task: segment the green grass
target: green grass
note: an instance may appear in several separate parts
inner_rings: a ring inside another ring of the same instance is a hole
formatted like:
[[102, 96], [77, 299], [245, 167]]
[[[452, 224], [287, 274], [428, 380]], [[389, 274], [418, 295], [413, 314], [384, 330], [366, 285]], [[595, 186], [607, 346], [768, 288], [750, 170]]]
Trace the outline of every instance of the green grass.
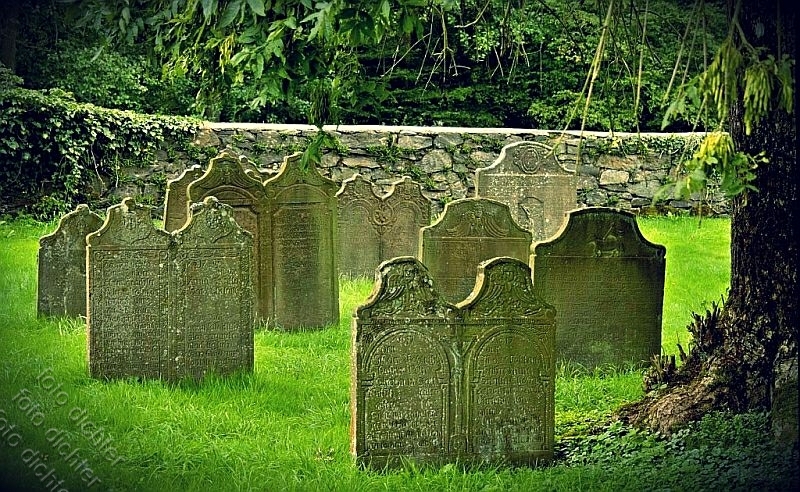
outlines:
[[[607, 368], [589, 373], [559, 369], [556, 393], [556, 464], [538, 469], [481, 468], [466, 470], [457, 465], [422, 469], [411, 466], [390, 473], [357, 470], [349, 453], [350, 315], [367, 298], [373, 283], [368, 280], [341, 281], [341, 324], [323, 330], [300, 333], [257, 331], [255, 338], [255, 369], [252, 374], [180, 384], [126, 381], [102, 382], [87, 377], [85, 323], [74, 319], [37, 319], [35, 311], [37, 239], [56, 224], [0, 223], [0, 473], [1, 490], [50, 490], [37, 476], [52, 469], [67, 490], [207, 491], [262, 490], [532, 490], [563, 491], [586, 490], [780, 490], [797, 484], [797, 458], [780, 454], [769, 445], [766, 417], [757, 414], [735, 417], [714, 414], [690, 430], [670, 439], [609, 423], [608, 417], [621, 404], [641, 397], [641, 372]], [[720, 298], [727, 284], [727, 220], [706, 220], [698, 230], [696, 219], [642, 219], [642, 231], [649, 240], [668, 246], [664, 323], [665, 348], [673, 338], [685, 343], [691, 313]], [[58, 455], [68, 445], [86, 460], [83, 476]], [[90, 423], [103, 431], [104, 441], [93, 443], [81, 430]], [[51, 395], [42, 381], [58, 385]], [[37, 469], [34, 455], [37, 451], [44, 464]], [[101, 480], [88, 488], [89, 477]], [[36, 378], [46, 370], [51, 379]]]
[[651, 242], [667, 247], [662, 330], [662, 352], [673, 355], [678, 354], [677, 343], [686, 350], [690, 337], [686, 327], [691, 319], [691, 313], [705, 313], [713, 302], [720, 303], [730, 284], [730, 220], [723, 218], [703, 218], [652, 217], [638, 219], [640, 229], [644, 237]]

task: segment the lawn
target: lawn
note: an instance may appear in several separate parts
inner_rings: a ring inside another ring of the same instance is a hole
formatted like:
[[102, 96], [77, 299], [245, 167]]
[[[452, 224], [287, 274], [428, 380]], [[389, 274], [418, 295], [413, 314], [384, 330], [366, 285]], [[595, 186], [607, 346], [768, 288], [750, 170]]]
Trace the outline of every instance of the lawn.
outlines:
[[[608, 419], [619, 406], [642, 396], [641, 371], [607, 368], [587, 372], [560, 367], [556, 383], [556, 462], [538, 469], [470, 468], [454, 465], [435, 468], [408, 467], [390, 472], [358, 470], [349, 451], [350, 317], [355, 307], [366, 299], [373, 285], [368, 279], [340, 281], [341, 322], [322, 330], [298, 333], [257, 330], [255, 337], [255, 372], [225, 379], [211, 378], [199, 383], [166, 384], [158, 381], [97, 381], [87, 377], [85, 323], [79, 319], [36, 319], [36, 259], [38, 238], [56, 225], [17, 220], [0, 223], [0, 474], [0, 490], [47, 490], [230, 491], [239, 490], [564, 490], [783, 490], [797, 487], [797, 457], [779, 453], [769, 444], [767, 418], [760, 413], [735, 416], [719, 413], [669, 438], [625, 427]], [[677, 342], [686, 347], [690, 340], [685, 327], [694, 312], [702, 312], [724, 296], [729, 279], [729, 220], [663, 217], [639, 219], [644, 237], [668, 248], [663, 330], [664, 353], [677, 354]]]

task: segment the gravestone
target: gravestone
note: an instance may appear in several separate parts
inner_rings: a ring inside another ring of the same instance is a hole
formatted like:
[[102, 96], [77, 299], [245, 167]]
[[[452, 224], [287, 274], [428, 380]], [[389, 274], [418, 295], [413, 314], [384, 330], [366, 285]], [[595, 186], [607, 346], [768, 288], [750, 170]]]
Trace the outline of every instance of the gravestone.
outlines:
[[371, 183], [360, 175], [357, 174], [343, 182], [341, 189], [337, 193], [338, 204], [339, 272], [350, 277], [364, 276], [373, 277], [377, 266], [383, 261], [400, 256], [417, 256], [419, 229], [430, 224], [431, 202], [422, 195], [421, 186], [407, 177], [393, 183], [388, 192], [383, 197], [376, 194]]
[[515, 221], [533, 234], [533, 241], [543, 240], [557, 233], [565, 219], [565, 213], [577, 207], [577, 178], [574, 173], [562, 167], [554, 155], [551, 147], [540, 143], [523, 141], [504, 146], [497, 160], [489, 167], [477, 169], [475, 173], [476, 196], [494, 199], [507, 204]]
[[175, 252], [172, 260], [176, 297], [172, 304], [174, 311], [173, 319], [175, 352], [179, 354], [175, 361], [176, 377], [202, 378], [209, 371], [223, 375], [241, 371], [252, 372], [254, 356], [255, 292], [253, 288], [253, 260], [252, 235], [236, 224], [232, 208], [219, 202], [215, 197], [206, 197], [202, 204], [193, 204], [190, 220], [186, 226], [174, 234]]
[[377, 468], [400, 466], [406, 459], [427, 465], [451, 462], [528, 465], [552, 459], [554, 427], [554, 310], [533, 294], [528, 265], [511, 258], [497, 258], [481, 263], [475, 288], [469, 298], [456, 306], [443, 300], [426, 268], [413, 257], [402, 257], [383, 262], [378, 269], [375, 288], [365, 304], [357, 308], [353, 322], [354, 359], [351, 386], [351, 451], [359, 465]]
[[150, 218], [150, 208], [135, 204], [129, 197], [109, 209], [107, 218], [100, 230], [87, 236], [87, 273], [88, 303], [87, 324], [89, 372], [92, 377], [107, 379], [128, 377], [171, 380], [203, 377], [210, 372], [223, 375], [239, 371], [251, 371], [253, 367], [254, 292], [252, 286], [252, 237], [235, 222], [232, 209], [211, 197], [193, 206], [189, 221], [182, 229], [171, 234], [156, 228]]
[[301, 159], [302, 153], [298, 152], [285, 158], [279, 173], [264, 183], [265, 194], [268, 208], [265, 245], [269, 250], [269, 263], [262, 273], [265, 285], [272, 282], [268, 290], [273, 323], [278, 327], [290, 330], [313, 327], [318, 328], [338, 323], [339, 315], [337, 254], [337, 204], [336, 193], [339, 188], [335, 182], [322, 176], [312, 162], [304, 166]]
[[641, 234], [633, 214], [619, 210], [598, 207], [571, 211], [560, 233], [549, 241], [536, 244], [533, 249], [533, 279], [535, 290], [555, 306], [557, 313], [556, 349], [559, 361], [577, 363], [591, 369], [604, 364], [622, 365], [626, 364], [647, 365], [653, 355], [660, 355], [665, 267], [665, 247], [648, 242]]
[[101, 378], [127, 377], [158, 378], [171, 374], [170, 368], [175, 356], [170, 350], [169, 341], [171, 337], [169, 320], [171, 283], [169, 250], [171, 239], [170, 234], [155, 227], [150, 216], [150, 208], [136, 204], [129, 197], [120, 204], [109, 208], [104, 224], [99, 230], [87, 236], [87, 288], [88, 292], [87, 327], [89, 372], [92, 377]]
[[40, 238], [38, 251], [37, 310], [39, 316], [86, 316], [86, 236], [100, 228], [103, 222], [102, 218], [90, 210], [86, 204], [80, 204], [74, 210], [60, 218], [56, 231]]
[[513, 221], [508, 206], [497, 201], [481, 198], [466, 198], [447, 203], [442, 214], [436, 222], [420, 230], [419, 258], [426, 265], [442, 296], [450, 302], [457, 302], [465, 298], [471, 291], [474, 285], [475, 271], [479, 263], [490, 258], [507, 256], [528, 263], [532, 238], [531, 233], [523, 229]]
[[164, 229], [169, 232], [174, 231], [182, 227], [187, 222], [189, 214], [189, 203], [187, 191], [189, 184], [198, 179], [205, 173], [203, 169], [200, 165], [196, 164], [188, 168], [177, 178], [167, 182], [166, 189], [164, 216]]
[[188, 185], [187, 194], [187, 204], [200, 202], [208, 196], [215, 196], [219, 201], [232, 207], [235, 220], [243, 228], [252, 234], [253, 241], [253, 275], [258, 317], [265, 321], [273, 317], [272, 306], [272, 278], [268, 224], [268, 206], [263, 185], [260, 181], [248, 175], [246, 171], [250, 165], [246, 157], [227, 149], [210, 161], [208, 168], [202, 176]]

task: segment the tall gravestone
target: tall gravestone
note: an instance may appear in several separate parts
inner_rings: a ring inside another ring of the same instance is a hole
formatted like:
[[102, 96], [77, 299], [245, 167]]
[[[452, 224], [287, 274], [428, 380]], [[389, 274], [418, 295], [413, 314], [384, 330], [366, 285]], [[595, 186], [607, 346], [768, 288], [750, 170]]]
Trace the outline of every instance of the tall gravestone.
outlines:
[[371, 182], [357, 174], [343, 182], [341, 189], [337, 192], [338, 206], [338, 237], [339, 273], [353, 277], [360, 276], [373, 277], [377, 267], [382, 261], [401, 256], [418, 256], [418, 231], [430, 223], [431, 203], [422, 193], [421, 186], [407, 177], [393, 183], [388, 192], [382, 196], [376, 195]]
[[103, 222], [102, 218], [90, 210], [87, 205], [81, 204], [73, 211], [63, 216], [54, 232], [40, 238], [38, 251], [37, 304], [37, 313], [41, 316], [86, 316], [86, 236], [100, 228]]
[[167, 182], [165, 199], [164, 220], [164, 229], [169, 232], [179, 229], [187, 222], [189, 215], [189, 209], [190, 205], [187, 192], [189, 184], [202, 177], [205, 171], [200, 165], [195, 164], [183, 171], [180, 176]]
[[126, 377], [159, 378], [170, 373], [171, 361], [175, 356], [170, 350], [168, 342], [171, 338], [169, 321], [171, 280], [169, 250], [171, 239], [170, 234], [155, 227], [150, 216], [150, 208], [136, 204], [129, 197], [120, 204], [109, 208], [104, 224], [99, 230], [87, 236], [87, 327], [89, 370], [91, 377]]
[[505, 146], [497, 160], [489, 167], [477, 169], [475, 173], [476, 196], [494, 199], [507, 204], [515, 221], [524, 228], [532, 233], [534, 242], [551, 237], [558, 231], [563, 223], [567, 212], [577, 207], [577, 178], [574, 172], [565, 169], [554, 156], [552, 148], [542, 143], [522, 141]]
[[322, 176], [312, 162], [304, 166], [299, 152], [285, 158], [279, 173], [264, 183], [265, 194], [268, 208], [265, 236], [269, 250], [269, 264], [263, 273], [271, 284], [269, 302], [275, 324], [285, 330], [318, 327], [338, 323], [339, 315], [337, 254], [337, 204], [336, 193], [339, 188], [334, 181]]
[[172, 304], [173, 311], [174, 340], [177, 354], [175, 372], [177, 377], [201, 378], [209, 371], [222, 375], [242, 371], [252, 372], [254, 357], [255, 292], [253, 288], [253, 258], [252, 235], [237, 224], [234, 211], [213, 197], [206, 197], [202, 203], [193, 204], [189, 223], [174, 234], [174, 254], [172, 262], [176, 296]]
[[513, 258], [497, 258], [481, 263], [474, 291], [465, 301], [455, 306], [443, 300], [426, 268], [415, 258], [401, 257], [380, 264], [374, 291], [365, 304], [357, 308], [353, 322], [353, 366], [351, 386], [351, 450], [359, 465], [380, 468], [400, 465], [405, 459], [430, 465], [454, 461], [497, 464], [535, 464], [552, 458], [554, 426], [554, 310], [533, 294], [528, 265]]
[[270, 257], [270, 237], [268, 229], [268, 206], [263, 184], [258, 180], [248, 175], [246, 171], [249, 165], [246, 157], [226, 149], [210, 161], [207, 169], [201, 177], [187, 185], [187, 205], [200, 202], [205, 198], [211, 196], [232, 207], [236, 222], [243, 228], [252, 234], [254, 266], [253, 275], [258, 317], [265, 320], [273, 318], [272, 299], [272, 263]]
[[531, 233], [523, 229], [512, 220], [508, 206], [497, 201], [481, 198], [466, 198], [447, 203], [442, 214], [436, 222], [420, 230], [419, 258], [426, 265], [442, 296], [450, 302], [457, 302], [467, 296], [474, 286], [475, 270], [479, 263], [490, 258], [507, 256], [528, 263], [532, 238]]
[[653, 355], [660, 355], [666, 248], [647, 241], [641, 234], [633, 214], [619, 210], [599, 207], [576, 210], [569, 213], [567, 222], [555, 238], [535, 245], [532, 259], [534, 286], [537, 292], [547, 297], [557, 310], [556, 350], [560, 361], [566, 361], [592, 368], [605, 364], [647, 364]]
[[109, 208], [107, 218], [100, 230], [87, 236], [87, 281], [88, 301], [87, 324], [89, 372], [92, 377], [108, 379], [128, 377], [171, 380], [186, 378], [201, 378], [209, 372], [220, 374], [253, 370], [253, 330], [255, 321], [254, 298], [252, 286], [252, 237], [235, 222], [232, 209], [211, 197], [194, 206], [189, 221], [182, 229], [171, 234], [155, 228], [148, 208], [136, 204], [127, 197], [121, 204]]

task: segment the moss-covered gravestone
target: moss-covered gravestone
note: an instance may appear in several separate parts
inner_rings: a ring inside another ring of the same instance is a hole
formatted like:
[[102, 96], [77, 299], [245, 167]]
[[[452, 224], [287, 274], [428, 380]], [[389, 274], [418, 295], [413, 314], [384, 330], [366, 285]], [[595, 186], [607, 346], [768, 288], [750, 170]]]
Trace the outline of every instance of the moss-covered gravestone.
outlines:
[[87, 237], [87, 278], [88, 300], [87, 324], [89, 372], [92, 377], [105, 379], [129, 377], [172, 380], [184, 378], [201, 378], [210, 372], [221, 374], [253, 370], [253, 332], [255, 321], [254, 298], [252, 284], [252, 236], [235, 223], [233, 209], [210, 197], [194, 207], [188, 223], [181, 229], [171, 234], [156, 228], [150, 217], [150, 209], [127, 198], [120, 204], [109, 208], [107, 217], [101, 229]]
[[208, 168], [202, 176], [188, 185], [187, 194], [187, 205], [200, 202], [206, 197], [213, 196], [223, 203], [232, 207], [235, 220], [243, 228], [252, 234], [254, 266], [253, 273], [257, 312], [262, 321], [273, 318], [272, 299], [272, 266], [270, 258], [269, 212], [264, 187], [260, 180], [253, 178], [246, 171], [251, 167], [246, 157], [227, 149], [210, 161]]
[[86, 316], [86, 236], [100, 228], [103, 222], [102, 218], [90, 210], [87, 205], [81, 204], [73, 211], [63, 216], [54, 232], [40, 238], [38, 251], [37, 310], [39, 316]]
[[174, 234], [173, 273], [176, 294], [173, 304], [174, 343], [176, 348], [175, 377], [201, 378], [209, 371], [223, 375], [241, 371], [252, 372], [254, 357], [253, 350], [254, 326], [256, 313], [253, 283], [252, 235], [235, 222], [233, 209], [208, 196], [201, 204], [193, 204], [189, 223]]
[[447, 203], [442, 214], [436, 222], [420, 230], [419, 258], [428, 269], [442, 296], [450, 302], [457, 302], [465, 298], [471, 291], [474, 285], [475, 271], [479, 263], [491, 258], [507, 256], [528, 263], [532, 238], [531, 233], [523, 229], [512, 219], [508, 206], [497, 201], [481, 198], [466, 198]]
[[665, 247], [648, 242], [641, 234], [634, 215], [624, 211], [600, 207], [575, 210], [569, 213], [567, 222], [555, 238], [535, 245], [532, 261], [535, 291], [547, 297], [557, 310], [556, 352], [558, 360], [576, 363], [591, 368], [606, 364], [623, 365], [632, 363], [639, 365], [647, 364], [654, 355], [660, 354], [665, 270]]
[[337, 249], [337, 201], [335, 195], [339, 188], [335, 182], [322, 176], [313, 164], [303, 165], [300, 152], [285, 158], [279, 174], [264, 183], [268, 211], [265, 232], [269, 249], [269, 263], [263, 272], [268, 275], [267, 281], [271, 282], [269, 301], [273, 323], [282, 329], [320, 328], [330, 324], [337, 324], [339, 319]]
[[388, 193], [382, 196], [376, 195], [371, 182], [357, 174], [343, 182], [341, 189], [337, 193], [338, 204], [339, 268], [340, 273], [351, 277], [362, 276], [373, 277], [377, 267], [382, 261], [401, 256], [417, 256], [419, 229], [430, 224], [431, 202], [422, 195], [421, 186], [407, 177], [393, 183]]
[[189, 184], [200, 178], [205, 173], [201, 165], [195, 164], [183, 171], [180, 176], [172, 180], [167, 181], [166, 189], [164, 215], [164, 229], [170, 232], [179, 229], [187, 222], [189, 215], [189, 209], [190, 205], [187, 193]]
[[430, 465], [451, 462], [528, 465], [550, 460], [553, 454], [554, 414], [554, 310], [533, 294], [528, 265], [513, 258], [497, 258], [481, 263], [473, 293], [457, 306], [443, 300], [426, 268], [413, 257], [400, 257], [380, 264], [372, 296], [356, 310], [353, 322], [353, 363], [351, 387], [351, 450], [359, 465], [373, 467], [398, 466], [407, 460]]
[[535, 242], [552, 236], [559, 230], [564, 221], [567, 212], [577, 207], [577, 178], [575, 173], [564, 168], [555, 157], [552, 148], [542, 143], [522, 141], [505, 146], [497, 160], [489, 167], [477, 169], [475, 173], [476, 196], [494, 199], [508, 205], [515, 221], [521, 226], [532, 233]]
[[87, 288], [88, 292], [87, 325], [89, 372], [92, 377], [107, 378], [127, 376], [149, 378], [169, 377], [175, 355], [171, 350], [170, 299], [170, 234], [155, 227], [152, 221], [149, 208], [134, 203], [132, 199], [127, 198], [120, 204], [109, 208], [106, 219], [100, 230], [87, 236]]

